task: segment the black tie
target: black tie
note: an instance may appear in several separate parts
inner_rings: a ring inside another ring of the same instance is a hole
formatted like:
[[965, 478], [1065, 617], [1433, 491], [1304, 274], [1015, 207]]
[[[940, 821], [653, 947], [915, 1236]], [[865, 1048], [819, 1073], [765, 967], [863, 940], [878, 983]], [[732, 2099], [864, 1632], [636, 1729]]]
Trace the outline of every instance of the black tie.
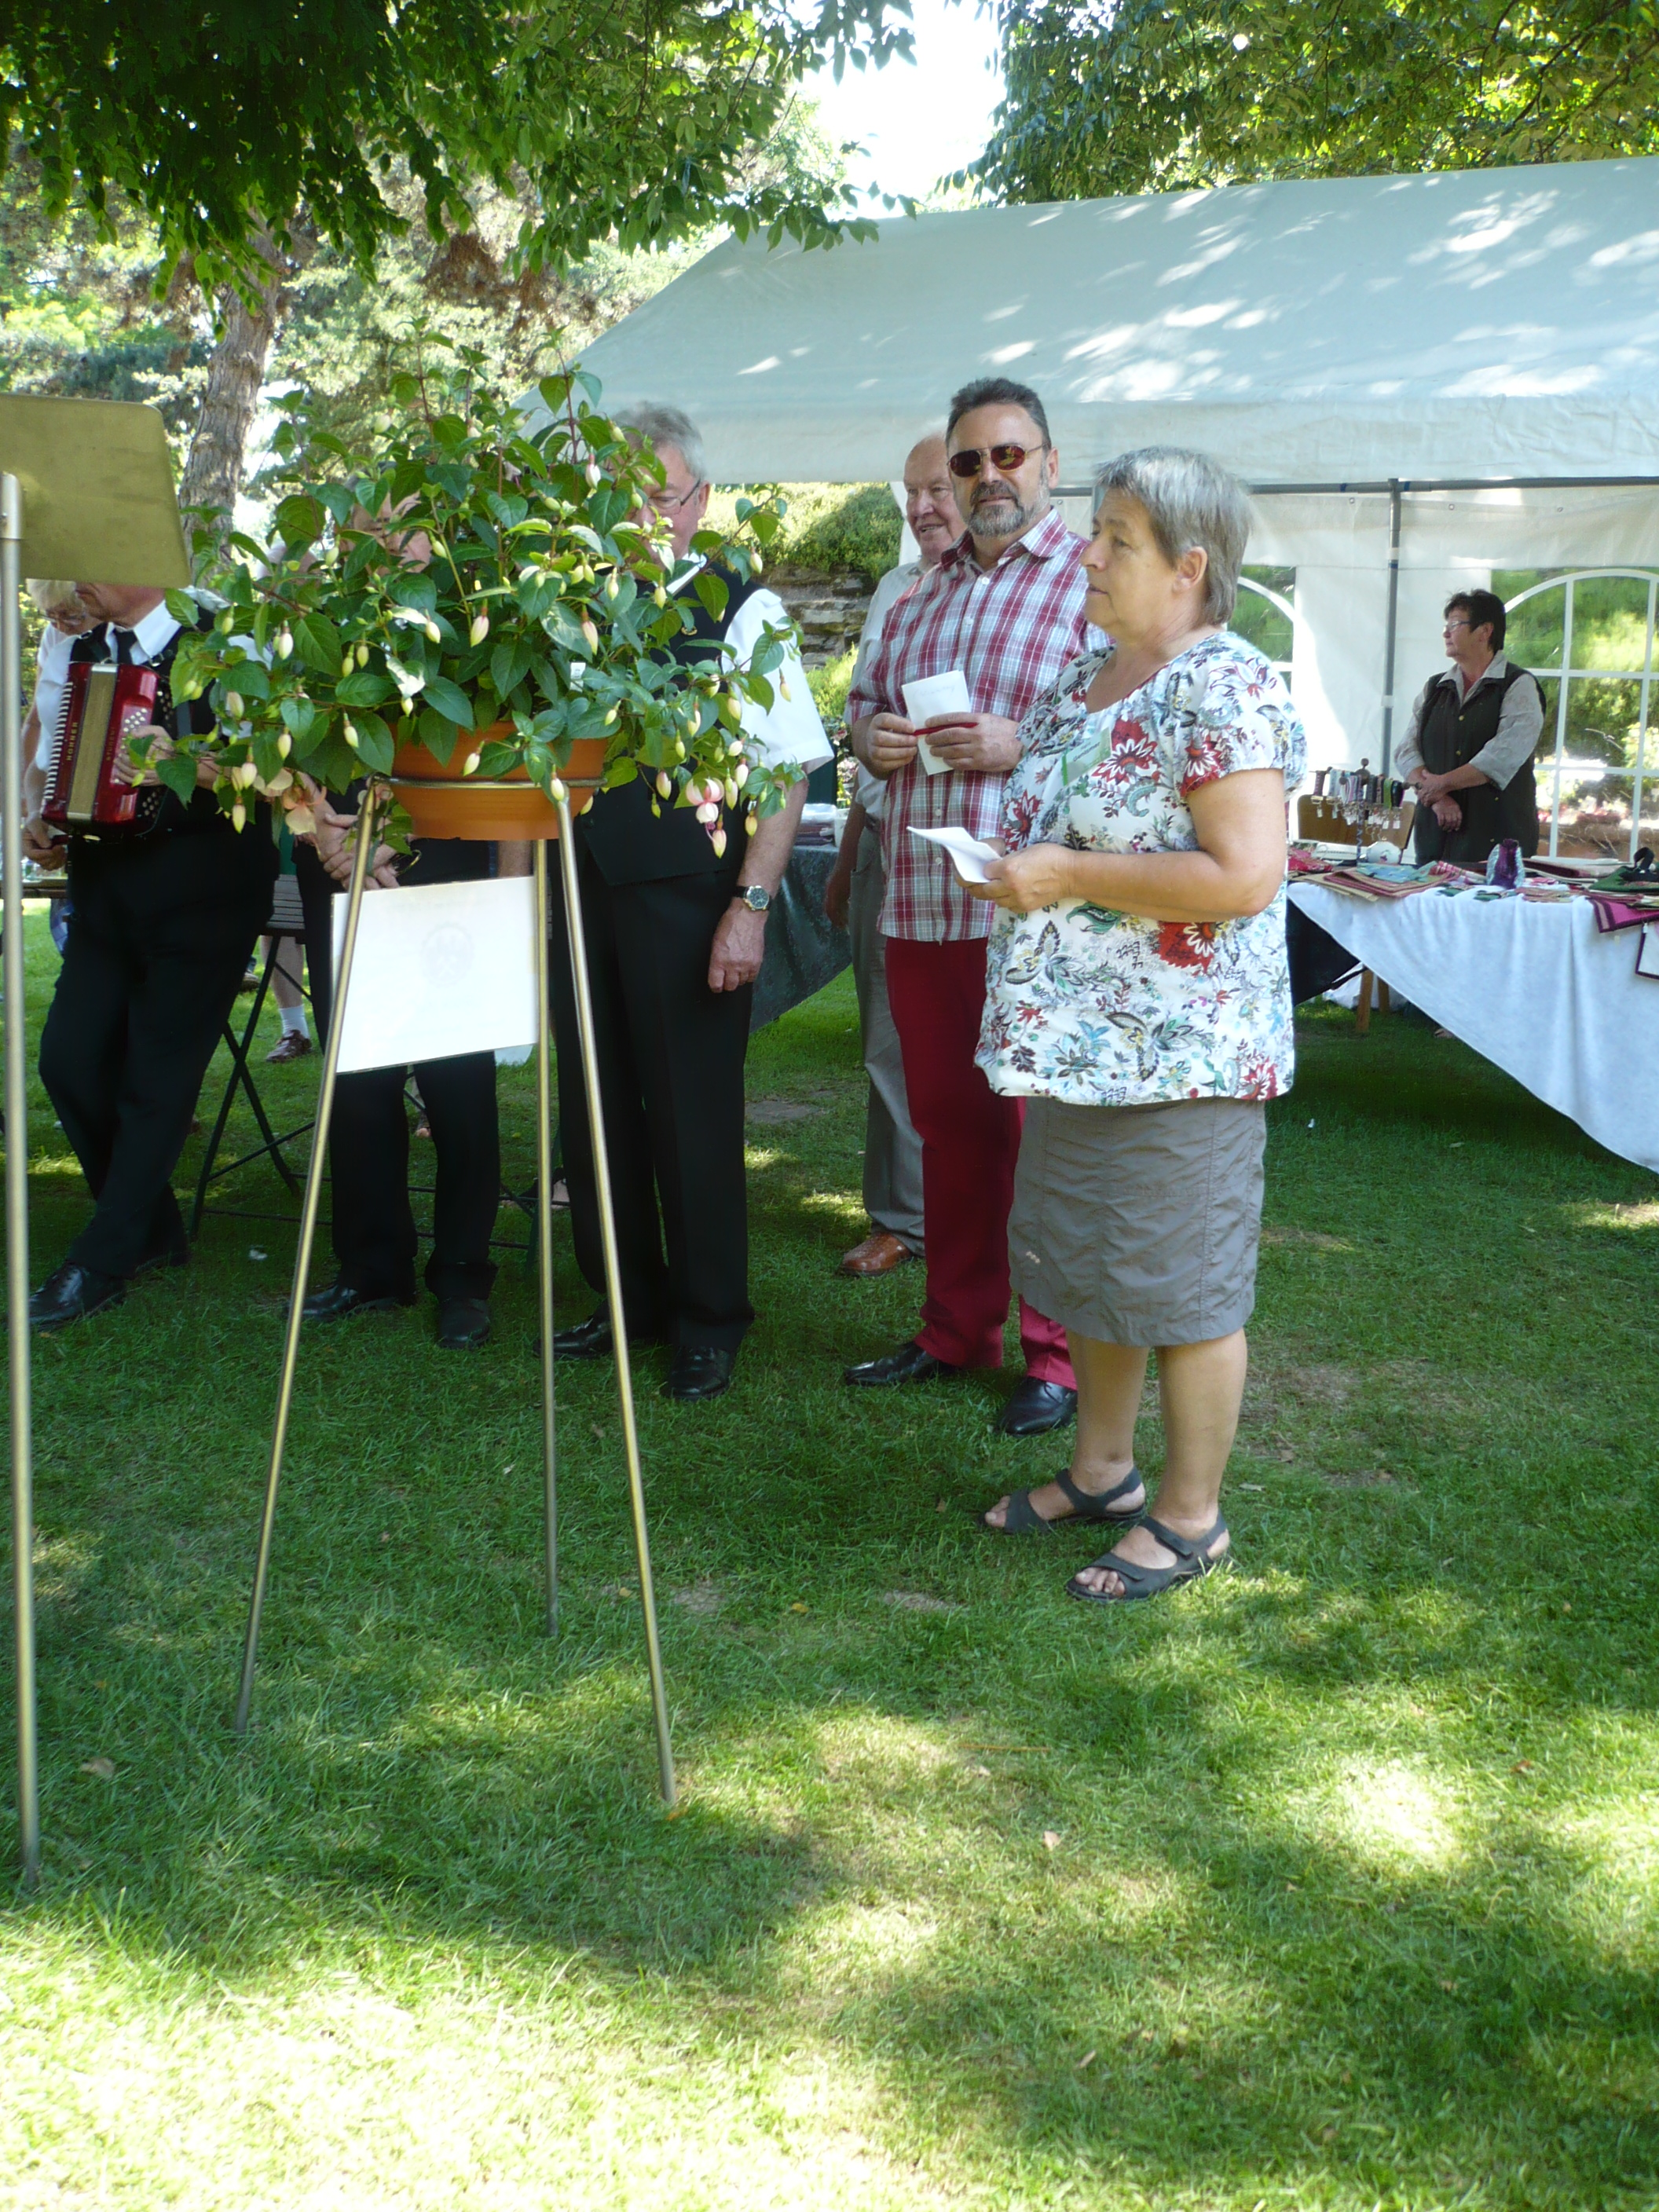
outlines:
[[115, 658], [118, 665], [130, 665], [135, 660], [136, 631], [131, 629], [124, 629], [111, 625], [111, 635], [115, 643]]

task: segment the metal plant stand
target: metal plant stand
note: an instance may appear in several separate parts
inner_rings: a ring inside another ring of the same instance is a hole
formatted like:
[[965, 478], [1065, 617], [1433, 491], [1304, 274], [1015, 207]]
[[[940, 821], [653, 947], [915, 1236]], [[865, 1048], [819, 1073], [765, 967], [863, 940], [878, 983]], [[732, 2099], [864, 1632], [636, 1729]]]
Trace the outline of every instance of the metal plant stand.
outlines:
[[[580, 1050], [593, 1142], [607, 1296], [617, 1325], [617, 1377], [643, 1614], [662, 1798], [672, 1808], [677, 1790], [659, 1642], [611, 1184], [598, 1074], [592, 996], [577, 881], [568, 799], [557, 802], [562, 878], [580, 1035], [565, 1044]], [[337, 983], [306, 1185], [234, 1722], [239, 1735], [249, 1727], [263, 1613], [267, 1593], [277, 1498], [289, 1431], [302, 1321], [361, 909], [380, 801], [372, 784], [362, 804]], [[538, 1184], [537, 1227], [542, 1374], [547, 1630], [556, 1633], [558, 1617], [552, 1206], [552, 1098], [547, 844], [544, 839], [533, 844], [538, 1006], [537, 1066]]]

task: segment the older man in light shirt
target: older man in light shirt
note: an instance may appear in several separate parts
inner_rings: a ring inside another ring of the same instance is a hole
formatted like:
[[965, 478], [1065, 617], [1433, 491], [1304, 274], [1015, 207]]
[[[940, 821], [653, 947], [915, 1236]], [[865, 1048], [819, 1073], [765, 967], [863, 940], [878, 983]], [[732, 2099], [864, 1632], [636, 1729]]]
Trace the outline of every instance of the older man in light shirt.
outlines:
[[[870, 1234], [842, 1256], [837, 1272], [857, 1277], [883, 1276], [924, 1250], [921, 1144], [908, 1112], [901, 1048], [888, 1003], [884, 940], [878, 927], [886, 885], [880, 830], [886, 785], [861, 765], [836, 864], [824, 890], [825, 910], [833, 922], [848, 928], [852, 939], [864, 1061], [869, 1081], [862, 1195], [872, 1227]], [[880, 578], [863, 624], [853, 678], [855, 685], [866, 670], [890, 610], [963, 535], [963, 525], [952, 488], [944, 436], [937, 434], [917, 441], [905, 462], [905, 516], [920, 557], [897, 565]]]
[[[730, 1386], [738, 1348], [754, 1316], [748, 1296], [743, 1078], [754, 981], [762, 967], [769, 912], [788, 862], [805, 796], [805, 775], [832, 754], [797, 655], [791, 653], [771, 678], [777, 696], [770, 710], [745, 707], [743, 725], [754, 758], [800, 770], [781, 808], [747, 836], [739, 813], [730, 812], [723, 856], [689, 808], [653, 808], [643, 780], [598, 793], [575, 831], [626, 1314], [600, 1310], [555, 1339], [558, 1356], [601, 1358], [614, 1350], [614, 1328], [626, 1326], [630, 1340], [668, 1341], [673, 1355], [665, 1395], [686, 1402], [715, 1396]], [[554, 1012], [560, 1040], [560, 1112], [576, 1257], [586, 1281], [598, 1291], [604, 1280], [592, 1137], [580, 1066], [568, 950], [561, 902], [556, 906]], [[620, 410], [615, 419], [653, 447], [665, 477], [652, 501], [672, 536], [674, 558], [684, 561], [707, 509], [710, 487], [697, 429], [679, 410], [658, 404]], [[694, 623], [668, 650], [687, 667], [716, 658], [746, 659], [768, 627], [788, 624], [782, 601], [757, 581], [729, 576], [726, 612], [716, 619], [690, 594]]]

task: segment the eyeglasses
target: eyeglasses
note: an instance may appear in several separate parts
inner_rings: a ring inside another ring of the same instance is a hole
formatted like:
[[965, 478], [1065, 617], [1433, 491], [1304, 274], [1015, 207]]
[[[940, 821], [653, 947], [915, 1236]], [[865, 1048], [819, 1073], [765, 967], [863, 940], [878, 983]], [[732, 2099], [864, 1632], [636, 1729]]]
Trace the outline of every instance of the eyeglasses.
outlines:
[[666, 516], [680, 511], [703, 488], [700, 479], [683, 493], [676, 495], [665, 490], [653, 491], [648, 495], [649, 503], [659, 514]]
[[948, 465], [952, 475], [963, 480], [972, 479], [981, 473], [988, 459], [1000, 471], [1008, 474], [1015, 473], [1033, 453], [1041, 453], [1047, 451], [1046, 446], [1030, 448], [1011, 443], [1002, 443], [986, 449], [963, 449], [949, 456]]

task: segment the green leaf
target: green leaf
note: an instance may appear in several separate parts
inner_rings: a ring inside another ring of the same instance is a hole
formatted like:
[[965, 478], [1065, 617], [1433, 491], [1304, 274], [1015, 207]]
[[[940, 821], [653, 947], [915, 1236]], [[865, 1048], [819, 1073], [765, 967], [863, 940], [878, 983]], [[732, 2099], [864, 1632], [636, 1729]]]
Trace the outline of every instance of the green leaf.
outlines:
[[317, 718], [317, 710], [311, 701], [302, 696], [284, 697], [278, 705], [283, 722], [298, 744], [302, 746], [313, 730]]
[[188, 592], [181, 589], [171, 589], [166, 595], [166, 604], [168, 614], [185, 629], [193, 631], [201, 616], [201, 609], [196, 599]]
[[382, 704], [392, 693], [394, 687], [379, 671], [371, 666], [355, 670], [350, 675], [342, 678], [336, 686], [335, 697], [341, 706], [355, 709], [359, 708], [372, 708]]
[[363, 766], [372, 773], [384, 774], [391, 770], [395, 751], [394, 740], [386, 723], [375, 714], [352, 717], [358, 738], [357, 753]]
[[328, 518], [320, 501], [307, 495], [295, 493], [282, 500], [276, 507], [274, 518], [276, 529], [290, 554], [298, 554], [323, 536]]
[[315, 672], [333, 678], [339, 670], [343, 649], [339, 633], [334, 623], [325, 615], [316, 611], [295, 617], [292, 623], [295, 653], [304, 665]]
[[442, 676], [428, 676], [423, 696], [424, 702], [449, 721], [463, 729], [471, 730], [476, 726], [472, 706], [465, 693], [454, 682]]
[[498, 697], [504, 701], [509, 697], [528, 671], [532, 657], [531, 649], [526, 641], [521, 638], [498, 645], [491, 655], [490, 673]]
[[417, 729], [422, 741], [440, 763], [447, 765], [453, 756], [459, 732], [455, 723], [443, 715], [430, 710], [423, 710], [418, 718]]
[[197, 765], [193, 756], [179, 753], [167, 757], [155, 764], [159, 779], [182, 803], [188, 805], [197, 787]]
[[723, 620], [729, 599], [729, 590], [723, 579], [707, 568], [697, 573], [691, 586], [707, 611], [716, 621]]
[[437, 603], [437, 586], [430, 574], [416, 573], [404, 573], [394, 576], [386, 586], [387, 596], [394, 604], [418, 611], [430, 617], [435, 612]]

